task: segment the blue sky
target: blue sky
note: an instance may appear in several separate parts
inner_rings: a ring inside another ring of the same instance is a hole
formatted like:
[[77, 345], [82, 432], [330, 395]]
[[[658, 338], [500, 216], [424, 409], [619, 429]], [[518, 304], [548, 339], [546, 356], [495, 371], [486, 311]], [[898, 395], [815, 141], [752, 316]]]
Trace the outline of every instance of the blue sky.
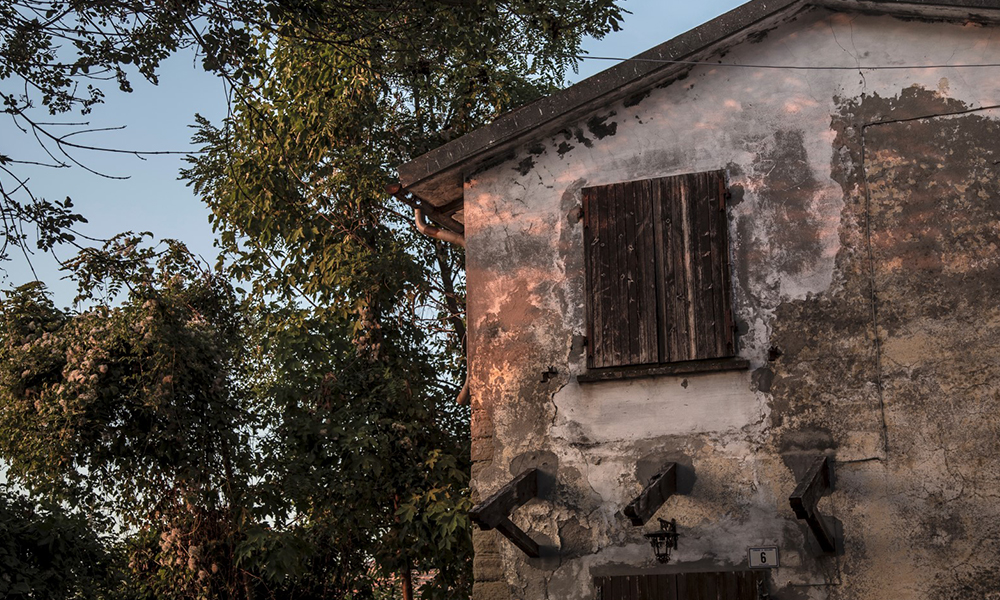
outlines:
[[[54, 200], [71, 195], [78, 210], [91, 221], [79, 229], [89, 236], [102, 238], [124, 231], [152, 231], [157, 237], [182, 239], [192, 250], [214, 263], [213, 237], [204, 206], [177, 177], [184, 164], [181, 156], [153, 156], [144, 160], [121, 154], [81, 153], [74, 156], [94, 171], [129, 179], [110, 180], [76, 167], [58, 170], [37, 168], [27, 172], [34, 194]], [[175, 56], [164, 64], [158, 87], [141, 80], [133, 81], [135, 91], [129, 95], [108, 89], [106, 101], [85, 118], [92, 127], [125, 127], [121, 130], [81, 136], [80, 142], [127, 149], [186, 151], [192, 149], [190, 127], [197, 112], [217, 123], [225, 115], [226, 101], [222, 82], [204, 73], [190, 56]], [[705, 0], [695, 3], [667, 0], [627, 0], [621, 4], [628, 12], [622, 30], [601, 40], [587, 40], [583, 49], [595, 56], [630, 57], [698, 25], [740, 4], [734, 0]], [[60, 307], [70, 304], [75, 291], [69, 283], [60, 281], [56, 263], [48, 257], [36, 254], [32, 259], [38, 277], [50, 286]], [[8, 274], [0, 287], [17, 285], [35, 279], [23, 258], [13, 254], [13, 261], [3, 265]], [[608, 61], [582, 61], [578, 74], [569, 74], [574, 82], [612, 66]], [[0, 142], [0, 153], [14, 140], [22, 157], [33, 141], [26, 137]], [[45, 160], [36, 148], [33, 160]], [[67, 258], [72, 252], [64, 248], [60, 257]]]

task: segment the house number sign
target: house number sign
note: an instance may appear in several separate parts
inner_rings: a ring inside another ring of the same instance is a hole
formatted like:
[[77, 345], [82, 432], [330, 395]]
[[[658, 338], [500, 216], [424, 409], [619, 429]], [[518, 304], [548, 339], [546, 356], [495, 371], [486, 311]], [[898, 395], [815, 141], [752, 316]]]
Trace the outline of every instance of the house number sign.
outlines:
[[749, 568], [777, 568], [779, 564], [777, 547], [753, 547], [748, 549]]

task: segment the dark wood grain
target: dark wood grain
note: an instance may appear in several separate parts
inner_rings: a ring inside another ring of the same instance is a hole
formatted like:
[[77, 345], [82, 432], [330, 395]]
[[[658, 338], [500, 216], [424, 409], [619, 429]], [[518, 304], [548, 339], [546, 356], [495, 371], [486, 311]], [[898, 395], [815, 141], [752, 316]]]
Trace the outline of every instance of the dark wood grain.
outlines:
[[665, 592], [662, 597], [668, 600], [680, 600], [677, 589], [677, 575], [667, 575], [665, 576], [657, 576], [660, 583]]
[[632, 365], [643, 365], [643, 350], [639, 334], [642, 324], [642, 307], [639, 301], [639, 289], [642, 279], [636, 248], [640, 242], [636, 230], [636, 182], [630, 182], [621, 185], [621, 201], [625, 216], [625, 239], [621, 241], [625, 254], [625, 262], [621, 265], [625, 273], [624, 281], [625, 287], [625, 310], [624, 314], [629, 326], [621, 329], [628, 337], [627, 343], [628, 353], [624, 358], [626, 363]]
[[505, 518], [509, 516], [513, 509], [522, 505], [537, 496], [538, 486], [538, 470], [533, 468], [523, 472], [469, 512], [470, 518], [483, 529], [493, 528]]
[[665, 257], [664, 261], [667, 266], [665, 274], [668, 304], [666, 319], [661, 325], [667, 336], [668, 362], [692, 360], [690, 349], [690, 325], [688, 284], [690, 279], [688, 269], [690, 265], [687, 238], [688, 231], [686, 200], [686, 188], [683, 179], [674, 177], [664, 179], [665, 191], [661, 199], [665, 204], [666, 218], [664, 222]]
[[583, 190], [588, 352], [588, 369], [623, 366], [652, 365], [733, 356], [735, 352], [729, 272], [728, 224], [726, 219], [724, 172], [717, 171], [590, 187]]
[[655, 327], [657, 342], [656, 356], [659, 363], [666, 363], [669, 359], [665, 326], [667, 322], [667, 307], [666, 266], [663, 250], [665, 242], [663, 223], [664, 216], [663, 197], [663, 184], [661, 180], [650, 180], [648, 184], [650, 206], [652, 212], [650, 225], [653, 233], [653, 264], [655, 276], [653, 284], [655, 296]]
[[597, 227], [599, 232], [599, 241], [597, 247], [598, 260], [597, 271], [597, 285], [594, 291], [595, 300], [601, 308], [599, 318], [595, 322], [595, 328], [599, 328], [599, 340], [595, 346], [595, 366], [604, 366], [614, 363], [610, 360], [613, 340], [608, 338], [610, 327], [607, 322], [611, 313], [609, 303], [612, 296], [610, 274], [611, 263], [610, 258], [613, 245], [613, 233], [609, 225], [610, 221], [607, 206], [607, 188], [600, 188], [595, 191], [595, 203]]
[[727, 204], [729, 196], [725, 186], [724, 176], [720, 176], [717, 181], [718, 189], [718, 200], [719, 204], [716, 223], [717, 235], [717, 243], [720, 255], [722, 287], [722, 304], [724, 312], [725, 342], [724, 350], [727, 356], [735, 355], [735, 326], [732, 312], [730, 251], [728, 231], [729, 230]]
[[596, 596], [597, 600], [610, 600], [610, 577], [594, 577], [594, 583], [597, 594]]
[[830, 490], [832, 480], [830, 463], [827, 456], [819, 456], [813, 462], [809, 469], [799, 482], [789, 499], [790, 504], [798, 519], [805, 520], [824, 553], [834, 553], [836, 549], [834, 534], [832, 525], [826, 517], [818, 512], [817, 504], [821, 496]]
[[614, 339], [609, 337], [611, 327], [608, 322], [612, 312], [609, 304], [613, 294], [611, 276], [611, 259], [614, 242], [614, 235], [610, 225], [611, 221], [608, 214], [608, 198], [607, 189], [602, 189], [597, 198], [597, 204], [599, 212], [600, 242], [599, 246], [598, 285], [596, 292], [599, 296], [599, 301], [601, 308], [601, 316], [596, 325], [601, 330], [600, 337], [600, 353], [596, 359], [598, 365], [614, 364], [612, 357]]
[[711, 572], [668, 574], [643, 574], [608, 576], [594, 578], [594, 584], [598, 591], [597, 600], [757, 600], [758, 582], [762, 581], [764, 575], [758, 572], [743, 571]]
[[692, 358], [697, 359], [708, 358], [711, 353], [708, 348], [711, 339], [712, 311], [713, 305], [710, 287], [711, 272], [710, 253], [706, 255], [707, 244], [705, 239], [709, 229], [707, 222], [707, 209], [704, 196], [704, 174], [693, 174], [686, 177], [687, 189], [687, 201], [689, 220], [689, 251], [692, 265], [690, 274], [691, 318], [693, 333]]
[[496, 529], [531, 558], [540, 556], [538, 545], [525, 533], [512, 522], [509, 517], [512, 511], [538, 495], [538, 470], [533, 468], [522, 473], [469, 512], [470, 519], [483, 530]]
[[723, 574], [719, 573], [714, 573], [712, 574], [704, 574], [703, 581], [703, 597], [707, 600], [719, 600], [719, 584]]
[[626, 219], [626, 208], [624, 204], [624, 184], [610, 185], [609, 205], [612, 209], [615, 221], [614, 264], [612, 268], [615, 285], [615, 294], [613, 299], [612, 318], [609, 322], [615, 339], [613, 359], [615, 364], [632, 364], [630, 352], [630, 336], [628, 324], [628, 268], [627, 263], [628, 249], [628, 237]]
[[738, 598], [738, 587], [737, 574], [733, 572], [721, 573], [718, 582], [718, 597], [723, 600], [727, 600], [730, 598]]
[[716, 358], [722, 355], [721, 348], [724, 342], [722, 322], [722, 287], [720, 279], [721, 270], [715, 260], [719, 250], [715, 247], [715, 215], [718, 204], [717, 187], [713, 173], [706, 173], [698, 176], [698, 193], [695, 198], [698, 214], [698, 249], [701, 265], [701, 291], [704, 323], [701, 328], [704, 338], [698, 349], [699, 358]]
[[585, 288], [586, 292], [585, 307], [585, 333], [588, 344], [587, 361], [587, 368], [595, 368], [595, 350], [600, 346], [594, 324], [600, 320], [600, 308], [594, 290], [598, 287], [597, 265], [599, 261], [597, 256], [596, 245], [598, 241], [599, 230], [596, 223], [592, 221], [595, 217], [597, 209], [594, 205], [595, 190], [591, 188], [582, 190], [585, 278]]
[[697, 589], [693, 585], [692, 574], [678, 574], [676, 580], [676, 593], [679, 600], [686, 600], [697, 597]]
[[720, 254], [717, 244], [718, 186], [714, 172], [705, 175], [701, 185], [700, 205], [699, 209], [704, 214], [704, 230], [701, 235], [703, 243], [702, 251], [706, 274], [706, 305], [710, 307], [711, 320], [706, 329], [709, 336], [705, 343], [704, 358], [716, 358], [725, 354], [724, 312], [722, 305], [722, 288]]
[[659, 362], [659, 352], [657, 308], [656, 293], [657, 289], [656, 252], [653, 217], [653, 192], [654, 186], [647, 180], [632, 184], [636, 226], [635, 242], [636, 262], [636, 281], [639, 355], [637, 364], [654, 364]]
[[612, 578], [612, 591], [614, 599], [623, 598], [621, 599], [627, 598], [628, 589], [627, 586], [627, 577], [622, 576]]
[[618, 269], [620, 262], [620, 242], [618, 230], [618, 207], [615, 200], [616, 190], [614, 186], [610, 186], [605, 189], [603, 200], [605, 215], [607, 219], [606, 231], [607, 243], [605, 250], [607, 254], [606, 265], [603, 275], [607, 284], [604, 290], [605, 294], [605, 307], [606, 313], [603, 323], [606, 348], [605, 353], [605, 364], [620, 364], [620, 327], [618, 323], [620, 316], [621, 288], [621, 277]]

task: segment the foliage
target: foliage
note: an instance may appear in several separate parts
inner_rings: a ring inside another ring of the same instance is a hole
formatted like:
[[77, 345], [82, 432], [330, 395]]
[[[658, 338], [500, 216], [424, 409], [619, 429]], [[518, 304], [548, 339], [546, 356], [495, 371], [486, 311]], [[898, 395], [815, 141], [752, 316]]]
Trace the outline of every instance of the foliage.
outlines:
[[60, 116], [75, 112], [86, 116], [105, 100], [105, 84], [130, 93], [135, 76], [156, 83], [159, 63], [181, 48], [198, 47], [203, 54], [206, 68], [239, 63], [249, 48], [249, 37], [237, 15], [252, 17], [264, 8], [258, 0], [228, 0], [224, 2], [107, 2], [100, 0], [6, 0], [0, 3], [0, 113], [8, 117], [2, 128], [4, 139], [21, 139], [21, 144], [10, 144], [0, 156], [0, 260], [6, 259], [12, 247], [19, 248], [27, 260], [32, 246], [48, 252], [56, 244], [78, 244], [77, 224], [86, 220], [72, 208], [72, 200], [52, 201], [33, 195], [25, 168], [29, 166], [62, 169], [74, 166], [89, 170], [85, 156], [89, 151], [137, 154], [132, 150], [92, 144], [80, 135], [96, 131], [78, 117], [64, 119]]
[[115, 588], [118, 581], [115, 569], [115, 553], [108, 541], [97, 534], [93, 522], [81, 515], [69, 513], [56, 504], [49, 503], [37, 504], [5, 486], [0, 487], [0, 597], [10, 600], [47, 599], [53, 600], [92, 599], [107, 597], [106, 592]]
[[[0, 454], [9, 465], [8, 476], [42, 497], [71, 504], [92, 515], [113, 515], [117, 525], [133, 536], [129, 541], [130, 563], [140, 597], [198, 597], [218, 588], [232, 589], [246, 573], [219, 567], [230, 565], [247, 516], [255, 506], [246, 497], [253, 466], [248, 457], [253, 421], [236, 378], [241, 326], [230, 284], [201, 267], [178, 243], [168, 241], [161, 251], [141, 246], [139, 236], [124, 235], [112, 240], [103, 250], [86, 250], [71, 265], [79, 279], [82, 297], [106, 299], [78, 314], [55, 309], [41, 284], [30, 284], [9, 292], [0, 306]], [[121, 304], [111, 307], [106, 300], [120, 293]]]
[[95, 285], [108, 282], [112, 294], [127, 285], [127, 299], [117, 308], [102, 304], [81, 313], [69, 314], [54, 308], [40, 284], [29, 284], [9, 293], [0, 310], [3, 344], [0, 348], [0, 392], [3, 400], [2, 423], [9, 434], [0, 441], [12, 473], [41, 489], [73, 483], [72, 493], [95, 503], [111, 501], [121, 514], [137, 519], [166, 501], [163, 489], [183, 489], [184, 495], [216, 494], [207, 490], [225, 489], [224, 469], [235, 448], [245, 445], [246, 432], [240, 430], [246, 420], [231, 376], [239, 329], [229, 285], [203, 270], [174, 242], [161, 254], [138, 246], [138, 237], [124, 236], [113, 240], [105, 251], [88, 250], [74, 262], [86, 297], [100, 291]]
[[452, 404], [464, 374], [462, 253], [414, 234], [408, 209], [384, 192], [397, 165], [559, 86], [584, 34], [599, 36], [616, 27], [621, 14], [610, 0], [433, 2], [408, 0], [392, 3], [366, 2], [346, 12], [340, 3], [316, 1], [294, 14], [274, 15], [275, 28], [257, 30], [258, 58], [229, 73], [238, 100], [226, 122], [216, 126], [201, 119], [197, 140], [205, 147], [185, 175], [208, 204], [231, 275], [249, 284], [247, 307], [257, 315], [271, 378], [259, 383], [281, 414], [265, 445], [267, 454], [285, 473], [273, 483], [311, 527], [351, 543], [357, 556], [373, 557], [382, 577], [424, 569], [437, 573], [424, 598], [462, 597], [470, 592], [470, 570], [468, 413]]
[[[454, 405], [452, 397], [427, 384], [434, 376], [433, 357], [426, 348], [419, 330], [410, 321], [382, 331], [377, 348], [369, 342], [359, 344], [351, 323], [326, 317], [318, 318], [308, 311], [285, 308], [258, 340], [261, 351], [271, 356], [270, 369], [254, 379], [259, 395], [269, 398], [273, 412], [267, 420], [275, 425], [264, 438], [262, 453], [265, 463], [272, 465], [262, 486], [289, 503], [283, 520], [300, 535], [314, 541], [297, 585], [300, 592], [328, 598], [322, 590], [367, 590], [371, 593], [394, 573], [410, 568], [438, 573], [432, 585], [442, 597], [461, 597], [469, 588], [466, 560], [471, 549], [466, 517], [469, 450], [465, 431], [454, 423], [467, 423], [466, 409]], [[428, 457], [440, 457], [439, 464], [428, 463]], [[315, 543], [325, 538], [338, 543]]]
[[257, 322], [242, 320], [229, 282], [206, 270], [175, 242], [159, 250], [144, 246], [139, 235], [114, 238], [103, 250], [88, 250], [71, 264], [84, 297], [96, 305], [79, 313], [56, 310], [40, 283], [11, 290], [0, 306], [0, 454], [9, 464], [9, 476], [40, 496], [69, 503], [92, 515], [111, 514], [124, 530], [129, 598], [248, 598], [260, 593], [309, 598], [372, 597], [394, 573], [408, 567], [438, 574], [425, 589], [424, 598], [456, 597], [468, 589], [467, 455], [463, 411], [424, 382], [434, 376], [434, 360], [418, 326], [408, 321], [363, 344], [351, 324], [286, 306], [258, 307]]
[[584, 34], [600, 35], [617, 26], [620, 15], [613, 2], [600, 0], [535, 3], [518, 0], [463, 2], [404, 1], [392, 3], [368, 2], [345, 14], [338, 3], [316, 1], [294, 15], [278, 15], [274, 30], [259, 30], [256, 40], [259, 58], [230, 73], [238, 101], [227, 121], [217, 126], [203, 120], [196, 140], [205, 146], [185, 175], [209, 205], [231, 275], [249, 284], [247, 306], [260, 316], [263, 348], [273, 374], [262, 384], [281, 414], [264, 448], [285, 473], [273, 483], [312, 529], [350, 542], [357, 557], [373, 557], [381, 577], [423, 569], [437, 574], [421, 595], [427, 598], [464, 597], [470, 592], [471, 545], [468, 518], [468, 412], [453, 405], [464, 371], [462, 253], [414, 234], [408, 209], [384, 192], [397, 165], [559, 86]]
[[[126, 595], [139, 598], [375, 598], [416, 571], [434, 575], [419, 593], [426, 599], [467, 597], [471, 590], [468, 409], [454, 404], [464, 372], [463, 252], [415, 234], [407, 208], [384, 193], [397, 165], [558, 86], [575, 59], [581, 37], [615, 30], [622, 16], [612, 0], [369, 0], [365, 2], [258, 2], [67, 3], [49, 17], [23, 18], [37, 3], [10, 3], [0, 22], [5, 31], [24, 28], [22, 50], [0, 49], [0, 82], [30, 77], [44, 84], [25, 96], [4, 95], [7, 115], [51, 144], [55, 163], [68, 163], [83, 145], [46, 133], [31, 115], [37, 96], [48, 111], [93, 110], [101, 95], [75, 96], [78, 79], [109, 73], [125, 89], [128, 63], [148, 78], [169, 51], [197, 43], [208, 67], [229, 80], [234, 101], [229, 119], [216, 125], [200, 119], [196, 141], [205, 148], [184, 174], [209, 205], [222, 256], [213, 270], [199, 264], [177, 243], [151, 250], [139, 236], [122, 236], [66, 265], [92, 307], [79, 312], [56, 310], [39, 284], [13, 290], [0, 306], [0, 457], [10, 463], [10, 476], [37, 495], [117, 519], [128, 559]], [[9, 220], [36, 205], [49, 243], [74, 243], [72, 204], [19, 203], [4, 190]], [[72, 43], [75, 63], [61, 63], [55, 39]], [[26, 241], [8, 224], [5, 240]]]
[[[201, 55], [204, 68], [229, 78], [239, 99], [263, 81], [273, 40], [283, 40], [299, 47], [322, 46], [350, 58], [346, 71], [356, 90], [369, 81], [383, 87], [395, 73], [426, 78], [426, 92], [413, 99], [419, 115], [442, 115], [437, 124], [425, 122], [425, 131], [452, 130], [452, 135], [496, 112], [507, 98], [522, 97], [537, 87], [536, 76], [545, 84], [561, 83], [556, 76], [573, 61], [581, 34], [600, 35], [619, 24], [620, 13], [611, 0], [561, 0], [541, 3], [530, 0], [367, 0], [356, 4], [323, 0], [196, 0], [177, 2], [78, 0], [6, 0], [0, 3], [0, 109], [9, 119], [6, 130], [9, 137], [25, 136], [17, 154], [0, 154], [0, 259], [6, 259], [10, 244], [21, 248], [26, 257], [33, 235], [42, 250], [54, 242], [75, 244], [78, 234], [73, 227], [83, 216], [69, 211], [70, 220], [48, 217], [61, 214], [60, 204], [34, 196], [21, 166], [32, 165], [54, 168], [87, 167], [87, 152], [110, 152], [137, 156], [170, 153], [155, 149], [130, 149], [91, 143], [81, 135], [95, 132], [86, 121], [51, 119], [70, 113], [88, 114], [104, 101], [106, 84], [128, 93], [136, 76], [156, 83], [160, 63], [176, 51], [193, 48]], [[436, 144], [434, 139], [411, 140], [408, 151], [418, 153]], [[463, 91], [443, 103], [437, 88]]]

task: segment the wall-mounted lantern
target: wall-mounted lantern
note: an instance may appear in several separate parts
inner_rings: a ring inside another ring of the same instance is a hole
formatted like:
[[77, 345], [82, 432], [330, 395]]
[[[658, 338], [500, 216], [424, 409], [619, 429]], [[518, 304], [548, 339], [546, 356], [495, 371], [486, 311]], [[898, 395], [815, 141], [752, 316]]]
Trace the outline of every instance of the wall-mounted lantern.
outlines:
[[[675, 462], [667, 462], [660, 471], [653, 476], [641, 493], [624, 508], [622, 512], [631, 521], [633, 526], [642, 526], [650, 519], [669, 497], [677, 492], [677, 466]], [[650, 542], [657, 560], [661, 563], [667, 563], [670, 559], [670, 551], [677, 548], [678, 535], [676, 529], [676, 521], [659, 518], [660, 530], [644, 534], [645, 538]]]
[[676, 523], [673, 519], [668, 521], [659, 517], [660, 530], [644, 534], [644, 536], [650, 543], [653, 549], [656, 559], [661, 563], [668, 563], [670, 560], [670, 551], [677, 548], [677, 544], [679, 535], [676, 530]]

